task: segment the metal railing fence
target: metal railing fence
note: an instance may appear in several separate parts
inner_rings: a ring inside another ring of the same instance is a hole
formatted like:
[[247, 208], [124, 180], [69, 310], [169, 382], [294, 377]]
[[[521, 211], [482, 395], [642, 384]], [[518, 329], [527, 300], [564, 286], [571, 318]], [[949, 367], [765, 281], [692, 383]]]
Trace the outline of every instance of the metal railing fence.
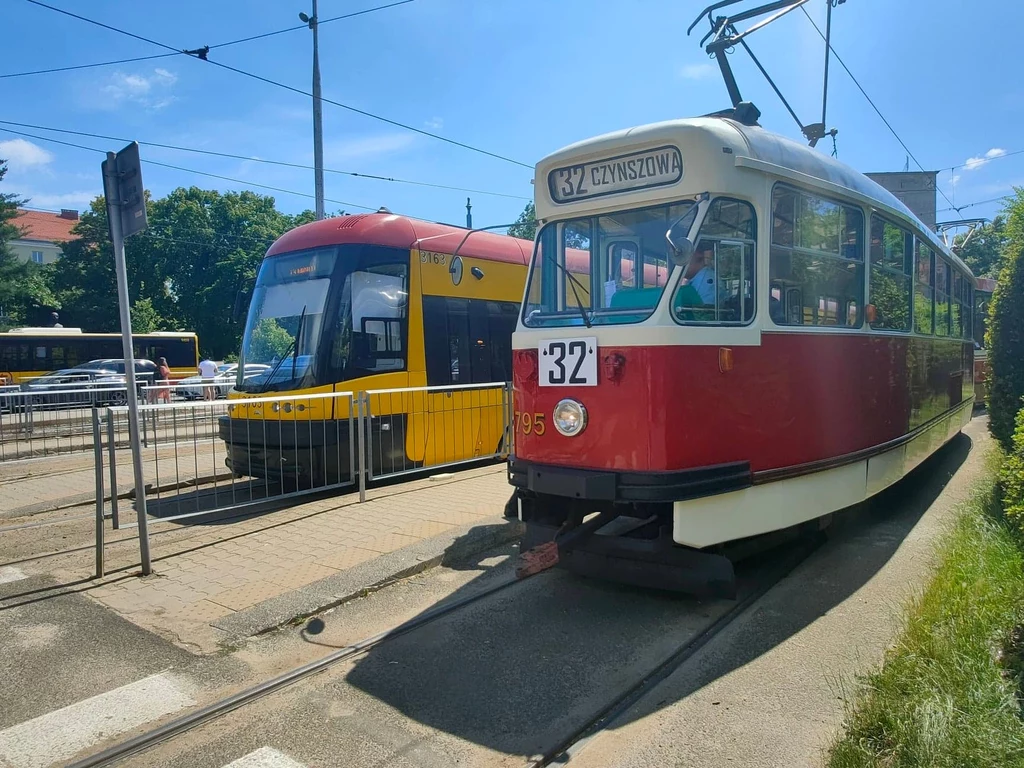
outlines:
[[[42, 377], [15, 385], [0, 386], [0, 464], [90, 451], [93, 447], [93, 441], [91, 409], [127, 403], [129, 395], [123, 375], [96, 380], [84, 375], [62, 375], [60, 383], [50, 383]], [[140, 379], [145, 381], [151, 374], [139, 373]], [[144, 387], [138, 387], [139, 398]]]
[[[365, 500], [367, 482], [500, 458], [512, 449], [511, 385], [495, 383], [296, 395], [261, 396], [242, 399], [157, 402], [139, 405], [144, 488], [134, 490], [127, 406], [114, 406], [88, 411], [97, 417], [88, 425], [96, 475], [97, 576], [103, 573], [103, 524], [109, 518], [114, 529], [139, 527], [138, 516], [143, 509], [148, 524], [169, 523], [202, 525], [268, 508], [311, 494], [358, 487], [360, 502]], [[144, 574], [150, 571], [147, 545], [140, 540]], [[135, 521], [128, 520], [124, 506], [134, 507]], [[144, 497], [144, 505], [134, 499], [136, 492]]]
[[0, 462], [10, 462], [87, 451], [93, 448], [92, 409], [126, 402], [128, 394], [125, 386], [73, 387], [64, 389], [12, 390], [0, 392]]

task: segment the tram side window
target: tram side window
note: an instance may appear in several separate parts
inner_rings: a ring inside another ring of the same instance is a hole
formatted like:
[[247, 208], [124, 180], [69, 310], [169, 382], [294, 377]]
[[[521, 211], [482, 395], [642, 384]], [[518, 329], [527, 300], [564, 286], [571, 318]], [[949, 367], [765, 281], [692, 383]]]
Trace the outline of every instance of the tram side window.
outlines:
[[438, 386], [511, 380], [511, 337], [518, 317], [519, 305], [514, 303], [432, 296], [423, 296], [426, 370], [428, 386]]
[[859, 327], [861, 322], [864, 289], [863, 214], [860, 209], [815, 196], [778, 184], [773, 193], [772, 245], [770, 255], [770, 298], [783, 304], [770, 312], [775, 323], [782, 325], [801, 325]]
[[913, 266], [913, 238], [909, 232], [873, 214], [871, 218], [870, 254], [871, 263], [869, 301], [875, 307], [874, 319], [869, 318], [872, 328], [908, 332], [911, 328], [912, 278]]
[[935, 335], [945, 337], [950, 335], [950, 291], [949, 287], [950, 275], [950, 265], [943, 259], [936, 256], [935, 267]]
[[963, 279], [962, 309], [961, 309], [964, 325], [962, 338], [969, 340], [973, 338], [974, 330], [973, 326], [974, 320], [974, 313], [973, 309], [974, 305], [973, 287], [970, 279], [964, 274]]
[[952, 285], [950, 310], [951, 312], [951, 336], [958, 339], [964, 337], [964, 322], [965, 316], [963, 308], [963, 295], [965, 279], [961, 272], [953, 267], [952, 272]]
[[935, 296], [933, 267], [934, 253], [921, 242], [917, 240], [916, 257], [916, 278], [914, 312], [914, 328], [917, 333], [930, 335], [934, 333], [934, 320], [933, 313]]

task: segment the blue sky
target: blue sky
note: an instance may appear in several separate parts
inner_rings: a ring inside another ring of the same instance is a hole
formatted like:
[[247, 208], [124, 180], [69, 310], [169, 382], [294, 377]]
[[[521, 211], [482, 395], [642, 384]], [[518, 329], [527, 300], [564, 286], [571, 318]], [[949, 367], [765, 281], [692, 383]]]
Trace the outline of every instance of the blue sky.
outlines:
[[[688, 38], [684, 30], [703, 4], [673, 0], [610, 2], [583, 0], [419, 0], [321, 27], [323, 96], [529, 164], [569, 143], [615, 129], [712, 111], [729, 105], [719, 73], [697, 44], [705, 22]], [[940, 188], [959, 205], [999, 197], [1024, 182], [1024, 155], [998, 157], [1024, 148], [1024, 95], [1016, 49], [979, 30], [1022, 29], [1024, 3], [973, 0], [968, 16], [960, 0], [850, 0], [835, 10], [833, 46], [926, 169], [940, 170]], [[312, 164], [310, 99], [181, 55], [102, 68], [0, 79], [0, 119], [304, 164]], [[328, 168], [490, 191], [521, 198], [472, 193], [476, 226], [511, 222], [532, 194], [531, 169], [478, 154], [325, 104], [325, 163]], [[51, 4], [180, 48], [194, 48], [297, 25], [303, 1], [231, 0], [142, 3], [125, 0], [48, 0]], [[0, 47], [0, 74], [163, 53], [161, 49], [18, 0], [3, 0], [4, 45]], [[100, 190], [100, 154], [0, 131], [0, 156], [10, 160], [4, 187], [43, 208], [82, 207]], [[749, 39], [805, 123], [820, 120], [823, 43], [799, 10]], [[833, 59], [827, 123], [838, 128], [839, 159], [862, 171], [902, 170], [906, 153]], [[328, 212], [380, 207], [429, 219], [462, 223], [467, 193], [327, 174]], [[300, 30], [211, 52], [211, 58], [302, 89], [310, 88], [311, 34]], [[143, 147], [143, 159], [312, 194], [312, 171]], [[799, 138], [798, 128], [741, 52], [732, 56], [744, 96], [760, 106], [766, 128]], [[145, 167], [146, 186], [159, 196], [180, 185], [239, 190], [241, 184], [150, 165]], [[383, 4], [383, 0], [320, 0], [321, 19]], [[273, 191], [280, 208], [290, 213], [312, 207], [312, 199]], [[122, 143], [15, 128], [105, 150]], [[992, 217], [1000, 205], [992, 203], [965, 208], [962, 215]], [[823, 23], [826, 0], [810, 0], [810, 14]]]

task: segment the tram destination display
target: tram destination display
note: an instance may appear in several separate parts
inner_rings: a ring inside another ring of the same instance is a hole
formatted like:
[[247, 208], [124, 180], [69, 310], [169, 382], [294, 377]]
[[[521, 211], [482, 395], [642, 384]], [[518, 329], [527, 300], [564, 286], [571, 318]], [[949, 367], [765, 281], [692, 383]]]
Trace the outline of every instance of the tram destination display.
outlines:
[[663, 146], [657, 148], [555, 169], [548, 174], [549, 189], [553, 200], [557, 203], [566, 203], [602, 196], [673, 184], [681, 180], [683, 175], [682, 157], [678, 148], [673, 146]]

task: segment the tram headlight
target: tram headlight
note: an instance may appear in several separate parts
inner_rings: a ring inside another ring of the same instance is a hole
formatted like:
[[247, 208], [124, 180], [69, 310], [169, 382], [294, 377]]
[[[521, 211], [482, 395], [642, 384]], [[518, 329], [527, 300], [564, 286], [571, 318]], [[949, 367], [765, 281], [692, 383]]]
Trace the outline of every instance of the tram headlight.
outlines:
[[587, 424], [587, 412], [583, 404], [573, 399], [562, 399], [555, 407], [553, 413], [553, 422], [558, 432], [566, 436], [576, 436], [584, 430]]

